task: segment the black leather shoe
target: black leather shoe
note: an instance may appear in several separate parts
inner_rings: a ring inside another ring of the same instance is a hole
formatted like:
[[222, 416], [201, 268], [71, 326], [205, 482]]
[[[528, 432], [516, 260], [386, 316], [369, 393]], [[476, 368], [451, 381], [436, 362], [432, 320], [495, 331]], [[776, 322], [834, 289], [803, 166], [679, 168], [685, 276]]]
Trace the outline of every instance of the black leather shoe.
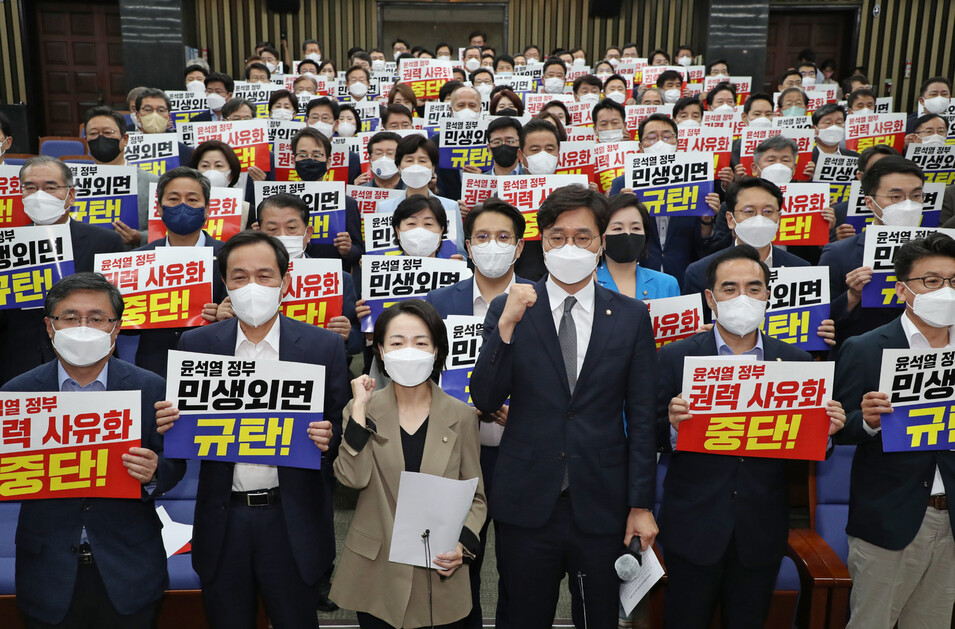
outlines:
[[340, 608], [332, 601], [328, 597], [330, 590], [330, 581], [325, 580], [319, 586], [319, 595], [317, 609], [323, 612], [332, 612], [336, 611]]

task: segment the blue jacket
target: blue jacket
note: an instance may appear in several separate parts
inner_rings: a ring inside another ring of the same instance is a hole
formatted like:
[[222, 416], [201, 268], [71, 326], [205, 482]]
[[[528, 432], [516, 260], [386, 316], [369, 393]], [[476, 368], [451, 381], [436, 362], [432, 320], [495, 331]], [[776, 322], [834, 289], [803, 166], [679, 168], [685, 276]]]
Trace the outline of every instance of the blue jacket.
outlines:
[[[186, 470], [184, 461], [166, 459], [163, 455], [163, 438], [156, 432], [154, 403], [165, 398], [165, 381], [157, 375], [115, 358], [108, 360], [107, 391], [132, 390], [141, 391], [141, 446], [157, 453], [156, 486], [151, 495], [143, 490], [141, 499], [73, 498], [30, 500], [21, 504], [16, 537], [16, 583], [17, 605], [28, 615], [48, 624], [58, 624], [65, 616], [72, 600], [78, 567], [76, 550], [84, 527], [110, 601], [120, 614], [131, 614], [160, 599], [168, 583], [166, 557], [161, 536], [161, 525], [152, 500], [176, 486]], [[58, 360], [54, 359], [13, 379], [3, 387], [2, 391], [59, 391]]]
[[[333, 528], [332, 497], [320, 470], [279, 466], [278, 471], [282, 496], [281, 505], [297, 566], [304, 581], [312, 585], [330, 569], [335, 555], [335, 540]], [[331, 464], [341, 438], [342, 410], [351, 396], [343, 338], [338, 334], [279, 315], [280, 335], [279, 360], [325, 365], [324, 419], [332, 423], [334, 435], [329, 450], [323, 457], [323, 466]], [[192, 565], [203, 581], [214, 578], [222, 554], [230, 551], [223, 546], [229, 515], [234, 463], [206, 460], [201, 463], [197, 493], [192, 546]], [[179, 350], [233, 356], [236, 346], [238, 319], [234, 318], [184, 332], [179, 343]]]
[[[472, 277], [455, 284], [430, 291], [424, 300], [433, 305], [443, 319], [450, 315], [473, 315], [473, 300], [474, 278]], [[528, 280], [515, 276], [515, 282], [522, 284], [534, 284]]]
[[[622, 535], [630, 507], [654, 508], [656, 461], [654, 430], [655, 394], [652, 385], [656, 380], [656, 351], [651, 323], [645, 304], [595, 285], [594, 322], [588, 348], [574, 391], [570, 391], [547, 293], [546, 279], [535, 284], [537, 302], [525, 311], [509, 344], [502, 341], [497, 325], [507, 297], [502, 294], [492, 302], [484, 323], [484, 344], [470, 381], [473, 403], [482, 412], [495, 412], [510, 397], [508, 424], [500, 443], [490, 497], [490, 516], [500, 522], [533, 529], [547, 522], [559, 500], [565, 468], [569, 476], [571, 505], [577, 527], [591, 535]], [[621, 423], [621, 409], [627, 421]]]
[[[642, 267], [638, 264], [636, 270], [636, 299], [646, 300], [677, 296], [681, 294], [678, 282], [674, 277], [665, 273]], [[596, 280], [599, 285], [619, 293], [619, 291], [607, 267], [603, 262], [597, 268]]]

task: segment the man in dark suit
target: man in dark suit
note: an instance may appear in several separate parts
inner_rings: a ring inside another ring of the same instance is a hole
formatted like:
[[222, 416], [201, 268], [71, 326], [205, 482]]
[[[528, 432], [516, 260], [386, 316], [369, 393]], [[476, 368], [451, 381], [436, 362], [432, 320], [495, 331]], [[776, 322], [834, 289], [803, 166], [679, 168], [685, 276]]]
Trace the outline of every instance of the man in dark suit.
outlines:
[[656, 377], [656, 357], [651, 325], [645, 304], [595, 285], [593, 274], [610, 210], [605, 196], [580, 186], [566, 186], [551, 193], [537, 212], [549, 277], [532, 286], [517, 283], [492, 302], [484, 323], [484, 345], [470, 382], [472, 398], [480, 412], [495, 413], [510, 396], [508, 423], [501, 442], [490, 497], [490, 513], [498, 523], [501, 562], [498, 567], [508, 596], [507, 621], [510, 627], [535, 628], [551, 627], [563, 575], [569, 575], [575, 626], [612, 627], [617, 623], [619, 581], [612, 566], [635, 534], [647, 549], [658, 533], [652, 513], [656, 465], [653, 422], [654, 402], [651, 383]]
[[[884, 325], [897, 317], [898, 311], [894, 308], [861, 307], [861, 293], [863, 286], [872, 280], [872, 268], [862, 265], [865, 239], [864, 232], [855, 236], [826, 245], [820, 260], [820, 266], [827, 266], [830, 272], [831, 318], [835, 321], [837, 348], [846, 340]], [[883, 213], [883, 208], [906, 202], [916, 195], [921, 196], [924, 174], [916, 164], [901, 157], [886, 156], [870, 162], [862, 180], [862, 188], [866, 195], [866, 206], [874, 213], [873, 225], [893, 224], [904, 225], [918, 224], [917, 217], [912, 216], [914, 209], [902, 210], [910, 214], [890, 213], [887, 219]]]
[[[211, 185], [206, 177], [194, 169], [182, 166], [164, 173], [157, 184], [157, 195], [160, 207], [160, 214], [168, 234], [141, 247], [137, 251], [154, 250], [159, 247], [211, 247], [213, 251], [213, 302], [205, 304], [202, 315], [207, 321], [216, 322], [217, 304], [223, 300], [225, 290], [220, 277], [216, 258], [224, 243], [211, 237], [203, 228], [209, 213], [208, 205], [211, 193]], [[189, 328], [168, 328], [166, 329], [144, 330], [136, 334], [124, 335], [123, 340], [130, 339], [132, 344], [138, 339], [135, 354], [135, 361], [138, 366], [161, 375], [165, 375], [168, 350], [177, 348], [180, 336]]]
[[[678, 451], [671, 457], [664, 485], [664, 495], [660, 513], [661, 544], [665, 550], [668, 578], [665, 608], [666, 626], [688, 629], [709, 627], [716, 604], [721, 603], [724, 627], [763, 627], [769, 608], [776, 576], [787, 544], [789, 516], [788, 509], [787, 460]], [[757, 360], [811, 361], [809, 353], [760, 333], [768, 294], [769, 268], [752, 246], [740, 245], [719, 253], [708, 266], [706, 300], [717, 316], [713, 329], [661, 348], [657, 405], [658, 439], [663, 450], [673, 449], [680, 423], [692, 418], [682, 392], [684, 357], [754, 355]], [[840, 403], [831, 401], [826, 405], [830, 415], [830, 434], [841, 428], [845, 420]]]
[[[465, 245], [470, 259], [475, 265], [473, 277], [450, 286], [430, 291], [425, 299], [434, 306], [443, 319], [450, 315], [486, 316], [490, 303], [500, 295], [506, 295], [515, 283], [531, 285], [529, 281], [515, 275], [513, 268], [523, 249], [525, 224], [523, 216], [515, 207], [493, 197], [471, 209], [464, 220]], [[498, 449], [506, 421], [509, 407], [505, 404], [495, 413], [481, 415], [481, 466], [487, 492], [492, 484]], [[486, 518], [480, 534], [480, 550], [469, 565], [472, 595], [472, 609], [465, 624], [474, 629], [480, 629], [483, 625], [480, 590], [487, 531], [492, 518]], [[506, 593], [499, 578], [498, 589], [498, 617], [506, 616]], [[496, 547], [496, 556], [501, 555]]]
[[[72, 220], [69, 213], [75, 198], [72, 172], [63, 162], [48, 156], [39, 156], [28, 159], [22, 166], [19, 174], [25, 210], [34, 225], [69, 224], [75, 272], [93, 271], [94, 254], [120, 252], [125, 250], [122, 239], [115, 231]], [[54, 355], [44, 324], [42, 309], [13, 309], [0, 311], [0, 384], [18, 375], [53, 359]]]
[[[205, 609], [213, 627], [253, 627], [259, 595], [263, 600], [275, 629], [316, 627], [321, 578], [330, 570], [335, 553], [331, 497], [321, 470], [207, 461], [201, 462], [192, 547], [194, 567], [201, 580]], [[292, 278], [287, 273], [288, 255], [280, 240], [257, 231], [244, 231], [230, 239], [219, 253], [222, 274], [237, 317], [187, 332], [180, 339], [179, 350], [227, 355], [245, 359], [265, 359], [317, 364], [325, 366], [324, 422], [312, 422], [307, 432], [324, 455], [322, 466], [330, 465], [341, 435], [341, 413], [350, 395], [344, 345], [341, 335], [278, 315], [279, 299]], [[164, 431], [178, 418], [178, 411], [166, 402], [157, 405], [157, 422]]]
[[223, 106], [233, 97], [234, 87], [234, 81], [231, 76], [221, 73], [211, 73], [204, 79], [208, 109], [193, 116], [189, 121], [194, 122], [202, 122], [219, 121], [223, 119], [221, 112]]
[[955, 594], [955, 540], [952, 535], [952, 514], [945, 499], [948, 484], [955, 486], [955, 452], [946, 449], [934, 451], [884, 452], [881, 436], [881, 415], [893, 410], [888, 394], [879, 390], [883, 348], [923, 350], [955, 348], [955, 309], [951, 291], [955, 275], [955, 241], [945, 234], [931, 234], [927, 238], [906, 242], [895, 255], [896, 294], [905, 301], [905, 311], [890, 323], [845, 341], [836, 368], [835, 395], [845, 402], [847, 413], [846, 429], [833, 438], [838, 443], [856, 444], [850, 480], [849, 515], [846, 531], [849, 537], [848, 568], [854, 583], [850, 599], [850, 627], [950, 627]]
[[[68, 498], [24, 501], [21, 505], [16, 540], [16, 603], [23, 613], [27, 629], [56, 627], [115, 627], [135, 629], [155, 626], [161, 598], [168, 581], [160, 522], [151, 500], [172, 488], [184, 476], [185, 463], [163, 458], [163, 440], [156, 430], [153, 405], [164, 396], [164, 379], [110, 356], [118, 332], [124, 304], [118, 289], [96, 274], [85, 272], [65, 277], [50, 289], [44, 306], [46, 330], [56, 344], [56, 358], [9, 381], [3, 391], [108, 391], [133, 390], [141, 392], [141, 447], [130, 448], [121, 461], [129, 474], [143, 485], [141, 499]], [[91, 330], [105, 342], [97, 344], [79, 343], [68, 331], [77, 329]]]

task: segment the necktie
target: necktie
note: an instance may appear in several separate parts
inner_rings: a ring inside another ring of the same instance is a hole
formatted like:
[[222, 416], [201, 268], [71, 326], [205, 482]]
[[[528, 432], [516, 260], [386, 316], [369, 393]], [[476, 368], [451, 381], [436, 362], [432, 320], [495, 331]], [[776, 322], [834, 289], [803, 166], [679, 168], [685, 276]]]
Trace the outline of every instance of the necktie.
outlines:
[[570, 296], [564, 301], [563, 311], [558, 330], [558, 337], [568, 381], [569, 389], [573, 393], [577, 380], [577, 333], [571, 311], [576, 302], [576, 297]]

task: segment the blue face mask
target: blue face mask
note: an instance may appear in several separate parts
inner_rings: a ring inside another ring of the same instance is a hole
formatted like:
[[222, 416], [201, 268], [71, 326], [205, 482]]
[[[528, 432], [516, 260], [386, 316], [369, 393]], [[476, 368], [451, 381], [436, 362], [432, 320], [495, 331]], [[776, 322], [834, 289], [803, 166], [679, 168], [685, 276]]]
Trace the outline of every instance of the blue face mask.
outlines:
[[787, 117], [800, 116], [804, 116], [806, 113], [806, 108], [798, 106], [793, 106], [783, 110], [783, 115]]
[[190, 206], [185, 203], [181, 203], [175, 206], [162, 206], [162, 220], [168, 231], [180, 235], [186, 235], [194, 233], [200, 230], [204, 224], [205, 220], [205, 208], [201, 207], [198, 208]]

